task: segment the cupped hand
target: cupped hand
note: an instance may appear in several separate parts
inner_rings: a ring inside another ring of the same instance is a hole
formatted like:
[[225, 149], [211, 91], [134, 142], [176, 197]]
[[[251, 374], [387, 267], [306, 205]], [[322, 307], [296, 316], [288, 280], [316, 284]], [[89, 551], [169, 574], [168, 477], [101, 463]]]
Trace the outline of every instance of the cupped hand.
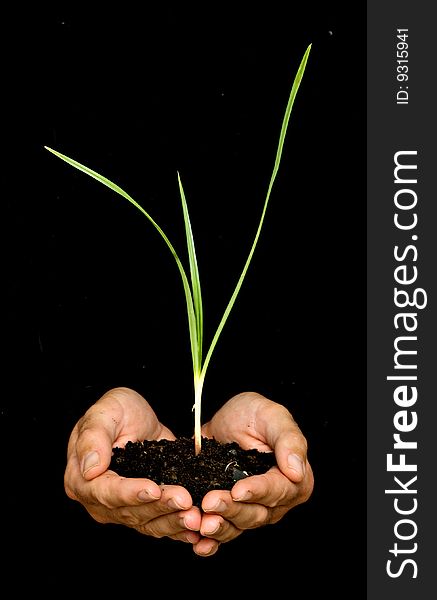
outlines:
[[264, 474], [249, 477], [238, 481], [230, 491], [213, 490], [207, 493], [202, 502], [201, 539], [192, 546], [198, 555], [211, 555], [216, 552], [220, 544], [234, 539], [246, 530], [278, 522], [290, 509], [306, 501], [312, 493], [314, 485], [313, 473], [307, 457], [307, 442], [299, 427], [286, 407], [270, 400], [259, 394], [251, 392], [246, 392], [235, 396], [226, 403], [202, 429], [202, 436], [213, 437], [222, 443], [235, 441], [244, 449], [255, 448], [263, 452], [274, 452], [277, 464]]
[[160, 422], [148, 402], [133, 390], [126, 388], [116, 388], [107, 392], [92, 406], [76, 424], [70, 436], [67, 455], [67, 464], [64, 476], [65, 491], [70, 498], [79, 502], [97, 522], [121, 524], [135, 529], [141, 533], [155, 537], [166, 537], [195, 544], [201, 539], [199, 533], [201, 518], [199, 508], [193, 507], [190, 493], [181, 486], [159, 486], [151, 480], [138, 478], [123, 478], [108, 469], [111, 460], [112, 448], [116, 446], [124, 446], [126, 442], [147, 439], [176, 439], [171, 431]]

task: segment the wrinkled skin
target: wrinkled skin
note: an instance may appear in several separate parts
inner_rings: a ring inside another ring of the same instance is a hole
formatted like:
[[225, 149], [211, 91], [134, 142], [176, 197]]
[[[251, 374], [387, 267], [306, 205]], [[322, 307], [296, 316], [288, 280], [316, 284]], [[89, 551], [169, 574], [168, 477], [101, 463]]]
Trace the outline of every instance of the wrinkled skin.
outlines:
[[306, 440], [289, 411], [284, 406], [253, 392], [241, 393], [230, 399], [202, 428], [202, 435], [224, 442], [236, 441], [243, 449], [256, 448], [261, 451], [274, 451], [278, 466], [272, 467], [267, 473], [239, 480], [230, 491], [212, 490], [203, 497], [201, 510], [193, 505], [189, 492], [181, 486], [167, 485], [160, 486], [148, 479], [121, 477], [109, 469], [113, 446], [124, 446], [127, 441], [141, 439], [175, 439], [173, 433], [159, 421], [149, 403], [135, 391], [127, 388], [111, 389], [91, 406], [73, 428], [69, 442], [64, 482], [67, 495], [82, 504], [94, 520], [100, 523], [116, 523], [136, 529], [140, 533], [159, 538], [164, 536], [191, 544], [195, 553], [200, 556], [212, 556], [222, 543], [231, 541], [246, 530], [278, 522], [291, 509], [309, 498], [313, 490], [314, 482], [312, 470], [308, 461]]

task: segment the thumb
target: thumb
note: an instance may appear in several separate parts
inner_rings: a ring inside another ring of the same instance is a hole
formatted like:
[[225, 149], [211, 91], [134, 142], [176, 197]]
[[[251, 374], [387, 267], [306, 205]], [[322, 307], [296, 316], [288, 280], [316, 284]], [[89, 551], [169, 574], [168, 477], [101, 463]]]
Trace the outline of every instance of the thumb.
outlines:
[[265, 415], [264, 422], [266, 437], [270, 447], [274, 450], [277, 464], [282, 473], [291, 481], [295, 483], [301, 482], [304, 478], [308, 467], [307, 460], [307, 441], [291, 414], [285, 407], [281, 406], [281, 411], [277, 405], [274, 409]]
[[116, 433], [113, 426], [105, 423], [105, 419], [101, 415], [99, 419], [87, 419], [79, 426], [78, 435], [76, 443], [76, 454], [82, 476], [87, 480], [93, 479], [107, 470], [111, 460], [113, 442], [116, 438]]
[[275, 448], [275, 454], [277, 463], [282, 473], [290, 480], [295, 483], [301, 482], [305, 477], [307, 466], [307, 446], [305, 438], [299, 430], [299, 433], [283, 432], [278, 436]]

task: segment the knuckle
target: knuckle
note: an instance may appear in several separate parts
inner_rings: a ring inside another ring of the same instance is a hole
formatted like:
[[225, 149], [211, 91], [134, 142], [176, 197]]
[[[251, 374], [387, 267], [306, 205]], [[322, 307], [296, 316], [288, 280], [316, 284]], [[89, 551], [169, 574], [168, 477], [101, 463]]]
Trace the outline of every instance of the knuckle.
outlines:
[[284, 515], [288, 510], [287, 508], [281, 507], [277, 507], [272, 509], [269, 513], [268, 522], [267, 520], [266, 525], [271, 525], [275, 524], [281, 520]]
[[128, 507], [122, 507], [117, 510], [118, 520], [128, 527], [136, 528], [139, 524], [138, 520], [138, 516]]
[[78, 422], [77, 425], [78, 432], [79, 436], [86, 436], [89, 431], [90, 431], [92, 427], [93, 413], [91, 409], [89, 409], [81, 418]]
[[166, 536], [166, 535], [162, 529], [151, 521], [150, 522], [141, 524], [134, 527], [141, 533], [150, 536], [154, 538], [160, 539]]
[[314, 477], [312, 471], [310, 471], [310, 476], [307, 483], [304, 487], [302, 491], [302, 502], [304, 502], [308, 500], [312, 494], [314, 489]]
[[115, 508], [112, 504], [112, 503], [108, 501], [106, 493], [104, 493], [101, 489], [97, 488], [94, 493], [94, 495], [96, 503], [101, 505], [108, 509], [112, 509]]
[[292, 494], [290, 488], [292, 487], [289, 485], [281, 485], [278, 492], [269, 504], [269, 508], [275, 508], [279, 506], [283, 506], [284, 504], [288, 504], [290, 501], [290, 497]]
[[269, 493], [266, 497], [266, 501], [264, 503], [267, 507], [272, 508], [289, 504], [291, 498], [295, 493], [292, 484], [278, 470], [271, 473], [273, 477], [275, 477], [274, 483], [269, 486], [270, 488]]
[[254, 529], [265, 525], [269, 522], [270, 516], [270, 511], [268, 507], [260, 505], [257, 505], [256, 510], [252, 517], [249, 529]]
[[79, 501], [79, 495], [75, 492], [73, 488], [67, 484], [65, 484], [64, 489], [66, 494], [70, 499], [75, 501]]
[[100, 524], [106, 524], [113, 523], [113, 521], [106, 515], [104, 515], [100, 513], [90, 513], [94, 520]]
[[291, 437], [292, 445], [298, 449], [305, 456], [307, 455], [308, 449], [308, 443], [306, 438], [300, 430], [291, 434]]

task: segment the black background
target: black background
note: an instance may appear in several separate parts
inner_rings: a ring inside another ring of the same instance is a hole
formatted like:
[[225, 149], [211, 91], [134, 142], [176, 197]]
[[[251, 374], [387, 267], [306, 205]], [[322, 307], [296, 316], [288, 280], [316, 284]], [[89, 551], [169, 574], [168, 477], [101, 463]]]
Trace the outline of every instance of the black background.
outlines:
[[[20, 567], [22, 574], [13, 583], [28, 590], [97, 590], [120, 583], [126, 592], [207, 593], [210, 582], [218, 592], [257, 591], [261, 580], [272, 586], [272, 593], [305, 593], [312, 599], [320, 588], [339, 597], [365, 597], [364, 219], [365, 202], [365, 4], [322, 2], [305, 6], [291, 3], [247, 4], [168, 5], [152, 8], [126, 4], [94, 12], [64, 7], [5, 18], [5, 42], [3, 200], [7, 307], [4, 313], [4, 381], [1, 410], [3, 456], [2, 499], [7, 552], [5, 577]], [[46, 144], [86, 164], [122, 186], [159, 222], [185, 260], [183, 221], [175, 173], [180, 172], [187, 196], [198, 255], [205, 310], [205, 337], [210, 340], [240, 273], [255, 234], [274, 161], [281, 123], [294, 75], [309, 42], [313, 44], [307, 69], [292, 112], [283, 158], [259, 243], [242, 289], [214, 353], [205, 382], [202, 421], [206, 421], [231, 395], [251, 388], [289, 407], [306, 436], [316, 484], [311, 500], [289, 512], [280, 523], [243, 534], [210, 558], [197, 558], [187, 544], [142, 537], [131, 529], [94, 523], [81, 506], [64, 496], [63, 477], [68, 437], [75, 422], [104, 391], [119, 384], [134, 388], [147, 398], [159, 416], [176, 434], [192, 433], [192, 379], [183, 290], [175, 263], [157, 232], [134, 207], [115, 194], [43, 150]]]

